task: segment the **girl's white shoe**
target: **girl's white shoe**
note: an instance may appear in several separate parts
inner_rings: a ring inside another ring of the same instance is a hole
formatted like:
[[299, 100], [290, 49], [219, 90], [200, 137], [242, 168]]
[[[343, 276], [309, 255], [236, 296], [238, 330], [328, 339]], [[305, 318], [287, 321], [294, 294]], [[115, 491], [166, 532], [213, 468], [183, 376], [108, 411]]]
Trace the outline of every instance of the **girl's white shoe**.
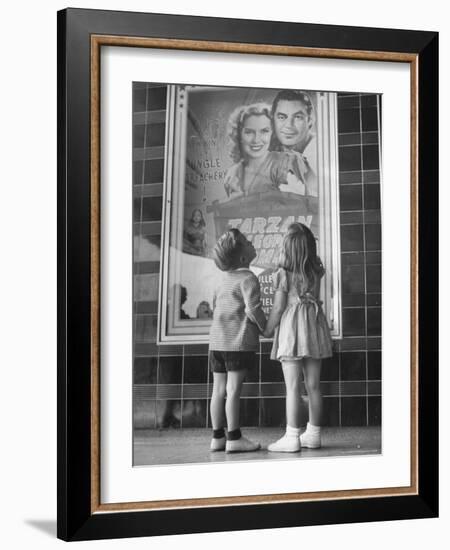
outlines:
[[308, 423], [306, 430], [300, 437], [300, 441], [301, 447], [309, 448], [312, 449], [316, 449], [321, 447], [321, 430], [319, 426], [314, 426]]
[[287, 426], [285, 435], [280, 439], [274, 443], [268, 446], [268, 451], [273, 452], [299, 452], [301, 449], [300, 441], [299, 439], [300, 429]]

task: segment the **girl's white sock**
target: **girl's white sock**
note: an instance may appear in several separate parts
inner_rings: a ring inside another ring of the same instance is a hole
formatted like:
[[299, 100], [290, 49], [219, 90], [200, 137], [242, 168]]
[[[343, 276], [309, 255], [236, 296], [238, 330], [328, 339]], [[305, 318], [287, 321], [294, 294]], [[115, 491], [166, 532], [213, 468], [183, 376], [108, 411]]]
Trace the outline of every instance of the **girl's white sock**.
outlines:
[[286, 428], [286, 436], [291, 437], [299, 437], [301, 432], [300, 428], [290, 427], [292, 426], [287, 425]]
[[321, 429], [321, 428], [322, 427], [313, 425], [308, 422], [307, 425], [306, 431], [305, 433], [312, 435], [320, 435]]

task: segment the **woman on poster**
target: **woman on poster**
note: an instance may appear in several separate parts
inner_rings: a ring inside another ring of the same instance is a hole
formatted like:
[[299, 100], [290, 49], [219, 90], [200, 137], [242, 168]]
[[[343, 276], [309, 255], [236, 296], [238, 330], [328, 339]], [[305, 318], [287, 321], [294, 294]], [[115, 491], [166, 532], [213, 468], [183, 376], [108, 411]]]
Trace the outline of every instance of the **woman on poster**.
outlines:
[[232, 146], [230, 154], [235, 163], [230, 167], [225, 176], [224, 185], [227, 194], [230, 199], [273, 190], [285, 191], [303, 195], [308, 194], [307, 183], [309, 179], [308, 168], [301, 155], [294, 153], [282, 151], [269, 151], [273, 130], [270, 105], [263, 103], [239, 106], [231, 115], [229, 121], [229, 136]]
[[206, 256], [206, 225], [202, 211], [198, 208], [193, 210], [190, 218], [185, 227], [183, 234], [183, 252], [199, 256]]

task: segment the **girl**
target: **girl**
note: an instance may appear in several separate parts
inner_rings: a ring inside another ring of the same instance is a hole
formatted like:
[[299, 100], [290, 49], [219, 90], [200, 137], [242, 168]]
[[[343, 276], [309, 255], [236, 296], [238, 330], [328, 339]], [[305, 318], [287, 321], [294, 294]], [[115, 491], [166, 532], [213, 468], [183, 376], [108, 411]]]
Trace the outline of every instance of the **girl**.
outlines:
[[[287, 426], [285, 435], [279, 440], [268, 447], [268, 451], [281, 452], [299, 452], [301, 447], [316, 448], [321, 447], [320, 429], [322, 410], [322, 398], [320, 390], [320, 381], [321, 359], [332, 356], [332, 343], [329, 328], [319, 300], [321, 278], [324, 274], [324, 268], [316, 252], [316, 243], [312, 232], [302, 223], [294, 223], [289, 226], [288, 231], [283, 241], [278, 270], [273, 274], [274, 302], [264, 334], [265, 337], [271, 337], [275, 329], [271, 359], [281, 360], [286, 389], [286, 414]], [[301, 371], [302, 369], [309, 400], [309, 420], [306, 431], [300, 437], [300, 393]]]

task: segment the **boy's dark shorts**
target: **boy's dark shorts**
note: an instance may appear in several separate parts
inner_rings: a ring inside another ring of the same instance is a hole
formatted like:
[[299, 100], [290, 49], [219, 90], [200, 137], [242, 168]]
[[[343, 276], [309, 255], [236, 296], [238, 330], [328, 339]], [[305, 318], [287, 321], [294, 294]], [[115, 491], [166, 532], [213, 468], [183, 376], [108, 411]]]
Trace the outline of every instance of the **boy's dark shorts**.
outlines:
[[209, 350], [209, 364], [211, 372], [224, 373], [231, 371], [238, 371], [248, 369], [255, 366], [256, 355], [256, 351], [221, 351]]

